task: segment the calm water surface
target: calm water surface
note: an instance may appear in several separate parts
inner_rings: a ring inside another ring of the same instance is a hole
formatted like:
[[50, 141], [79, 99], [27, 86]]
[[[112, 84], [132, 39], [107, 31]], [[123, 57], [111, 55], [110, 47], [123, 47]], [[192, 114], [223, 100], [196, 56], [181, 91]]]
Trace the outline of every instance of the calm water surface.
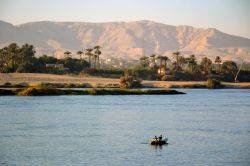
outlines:
[[[250, 90], [238, 89], [211, 90], [199, 89], [182, 89], [187, 95], [131, 96], [78, 96], [22, 97], [0, 97], [0, 165], [70, 165], [158, 165], [250, 165]], [[149, 138], [162, 134], [169, 138], [169, 146], [155, 147], [147, 144]]]

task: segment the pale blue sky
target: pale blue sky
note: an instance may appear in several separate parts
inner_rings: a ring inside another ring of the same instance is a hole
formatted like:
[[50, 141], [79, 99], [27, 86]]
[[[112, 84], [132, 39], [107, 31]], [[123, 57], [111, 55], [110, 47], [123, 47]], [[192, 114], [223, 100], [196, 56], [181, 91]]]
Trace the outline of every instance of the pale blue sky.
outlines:
[[55, 21], [73, 21], [96, 22], [125, 21], [150, 20], [171, 25], [190, 25], [195, 27], [208, 28], [213, 27], [227, 33], [250, 38], [250, 0], [0, 0], [0, 20], [6, 21], [16, 25], [19, 24], [34, 21], [42, 21], [46, 20]]

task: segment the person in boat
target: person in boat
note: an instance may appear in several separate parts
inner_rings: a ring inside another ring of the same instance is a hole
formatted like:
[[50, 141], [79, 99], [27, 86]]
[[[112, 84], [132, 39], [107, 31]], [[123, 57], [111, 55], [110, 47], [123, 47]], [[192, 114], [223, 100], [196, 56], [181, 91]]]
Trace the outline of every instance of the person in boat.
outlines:
[[157, 135], [156, 137], [155, 135], [155, 140], [158, 141]]
[[159, 141], [163, 140], [162, 139], [162, 135], [159, 136]]

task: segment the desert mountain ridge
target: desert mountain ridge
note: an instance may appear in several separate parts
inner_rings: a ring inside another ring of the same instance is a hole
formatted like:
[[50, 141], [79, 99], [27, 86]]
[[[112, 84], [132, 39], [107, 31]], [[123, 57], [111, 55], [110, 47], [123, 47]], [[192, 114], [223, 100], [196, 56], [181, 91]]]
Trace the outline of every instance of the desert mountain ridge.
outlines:
[[14, 25], [0, 20], [0, 47], [4, 47], [10, 43], [15, 42], [19, 44], [29, 43], [36, 47], [37, 55], [47, 54], [56, 56], [57, 57], [63, 57], [64, 51], [69, 50], [76, 56], [74, 52], [98, 45], [102, 46], [102, 58], [114, 58], [132, 60], [139, 59], [145, 52], [145, 55], [155, 54], [168, 55], [171, 59], [172, 52], [179, 51], [185, 56], [192, 54], [196, 55], [198, 60], [205, 56], [210, 57], [213, 61], [216, 56], [221, 56], [223, 60], [231, 60], [240, 61], [242, 60], [250, 62], [250, 39], [224, 33], [214, 28], [203, 29], [190, 26], [176, 26], [168, 25], [151, 21], [143, 20], [144, 21], [122, 22], [92, 23], [84, 22], [56, 22], [48, 21], [32, 22], [19, 25]]

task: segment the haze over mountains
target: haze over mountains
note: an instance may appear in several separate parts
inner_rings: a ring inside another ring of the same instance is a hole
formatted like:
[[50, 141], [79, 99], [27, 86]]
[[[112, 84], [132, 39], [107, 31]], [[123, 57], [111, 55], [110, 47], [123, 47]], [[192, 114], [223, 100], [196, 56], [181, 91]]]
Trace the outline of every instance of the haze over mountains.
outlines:
[[165, 55], [172, 57], [172, 52], [179, 50], [184, 55], [195, 54], [200, 60], [204, 55], [214, 60], [215, 56], [221, 56], [223, 60], [234, 60], [238, 61], [242, 59], [249, 62], [250, 60], [250, 39], [231, 35], [221, 32], [213, 28], [206, 29], [196, 28], [189, 26], [174, 26], [148, 21], [122, 22], [97, 23], [75, 22], [51, 22], [47, 21], [27, 23], [16, 26], [6, 22], [0, 21], [0, 48], [10, 43], [15, 42], [19, 44], [27, 43], [32, 44], [36, 47], [37, 54], [40, 55], [44, 54], [53, 55], [57, 57], [63, 57], [64, 51], [68, 50], [75, 54], [76, 51], [91, 47], [99, 44], [102, 48], [102, 57], [105, 58], [112, 57], [124, 59], [139, 59], [143, 53], [143, 47], [145, 50], [145, 55], [149, 55], [153, 53]]

